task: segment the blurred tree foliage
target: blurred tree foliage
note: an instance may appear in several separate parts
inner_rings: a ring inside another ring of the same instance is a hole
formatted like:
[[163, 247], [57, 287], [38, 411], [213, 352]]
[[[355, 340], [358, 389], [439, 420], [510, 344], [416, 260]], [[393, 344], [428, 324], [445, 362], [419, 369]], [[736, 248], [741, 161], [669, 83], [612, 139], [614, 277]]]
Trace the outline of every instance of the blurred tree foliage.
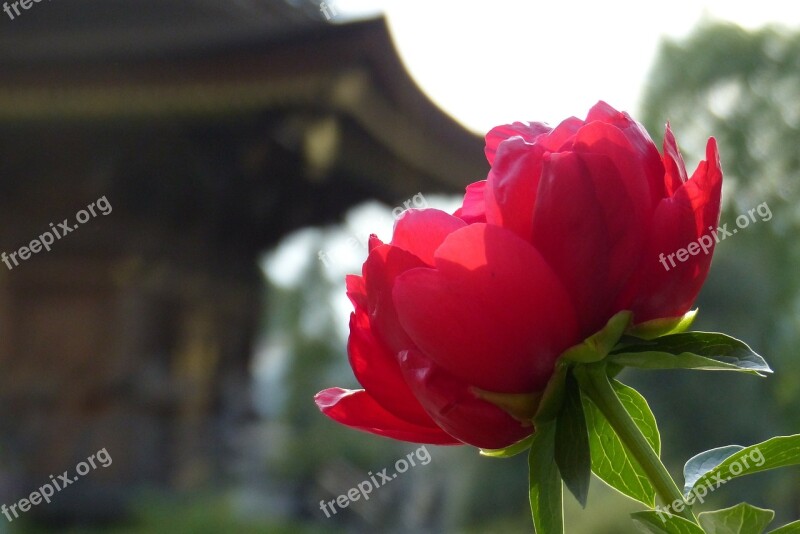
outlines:
[[[667, 453], [679, 459], [713, 446], [756, 443], [773, 435], [800, 432], [800, 360], [796, 349], [800, 343], [800, 279], [797, 275], [800, 262], [800, 244], [796, 237], [800, 224], [800, 34], [771, 26], [751, 33], [731, 24], [704, 22], [685, 41], [664, 41], [645, 90], [641, 117], [650, 133], [660, 133], [669, 119], [691, 172], [698, 161], [705, 158], [704, 149], [707, 137], [713, 135], [718, 140], [724, 174], [722, 224], [739, 231], [717, 245], [711, 273], [698, 302], [701, 312], [695, 327], [699, 330], [724, 331], [744, 340], [768, 360], [777, 374], [761, 381], [735, 376], [722, 377], [688, 373], [666, 378], [671, 387], [665, 390], [665, 377], [634, 377], [646, 391], [668, 440], [680, 437]], [[796, 472], [772, 475], [736, 487], [751, 495], [759, 487], [766, 493], [759, 504], [786, 505], [780, 512], [798, 515], [800, 498]], [[765, 202], [771, 217], [758, 212], [745, 228], [737, 228], [736, 219]]]

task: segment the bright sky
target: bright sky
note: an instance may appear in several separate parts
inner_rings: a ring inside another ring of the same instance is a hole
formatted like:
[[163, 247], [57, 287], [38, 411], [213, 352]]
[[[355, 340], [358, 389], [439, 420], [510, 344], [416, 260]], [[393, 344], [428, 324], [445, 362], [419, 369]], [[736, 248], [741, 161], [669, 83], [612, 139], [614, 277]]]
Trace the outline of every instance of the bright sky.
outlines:
[[750, 29], [772, 22], [800, 28], [800, 3], [783, 0], [672, 0], [666, 3], [612, 0], [576, 1], [499, 0], [485, 1], [459, 0], [335, 0], [330, 3], [343, 13], [342, 23], [348, 13], [375, 13], [383, 7], [400, 54], [412, 76], [431, 99], [470, 129], [482, 134], [494, 125], [517, 120], [537, 120], [554, 123], [572, 115], [584, 116], [590, 106], [602, 98], [617, 108], [637, 114], [638, 101], [661, 38], [684, 36], [704, 17], [728, 20]]

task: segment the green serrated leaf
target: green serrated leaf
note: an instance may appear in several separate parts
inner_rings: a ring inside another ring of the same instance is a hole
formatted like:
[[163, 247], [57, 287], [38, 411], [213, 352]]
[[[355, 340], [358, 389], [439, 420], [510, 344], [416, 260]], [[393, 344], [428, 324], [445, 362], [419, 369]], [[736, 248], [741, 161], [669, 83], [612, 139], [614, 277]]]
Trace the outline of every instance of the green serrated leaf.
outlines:
[[745, 448], [738, 445], [730, 445], [709, 450], [698, 454], [688, 460], [685, 465], [683, 470], [685, 482], [683, 490], [684, 496], [688, 496], [691, 492], [696, 482], [704, 475], [712, 470], [732, 455]]
[[[623, 494], [652, 508], [655, 506], [655, 491], [647, 476], [622, 443], [605, 417], [589, 398], [584, 395], [582, 399], [589, 436], [592, 471], [607, 484]], [[660, 437], [655, 419], [645, 399], [635, 390], [612, 379], [611, 384], [626, 409], [655, 452], [660, 455]]]
[[581, 505], [585, 508], [588, 495], [591, 473], [591, 460], [588, 434], [581, 399], [581, 394], [574, 376], [570, 373], [566, 378], [564, 400], [561, 411], [556, 421], [555, 448], [555, 459], [564, 483]]
[[705, 534], [701, 528], [693, 523], [681, 517], [664, 512], [658, 511], [644, 511], [631, 514], [632, 519], [641, 532], [652, 534]]
[[529, 497], [534, 526], [534, 531], [538, 534], [563, 534], [564, 530], [563, 519], [563, 492], [560, 473], [556, 464], [554, 455], [555, 433], [555, 423], [551, 422], [538, 426], [533, 438], [529, 454]]
[[736, 371], [761, 376], [772, 371], [764, 359], [752, 350], [746, 343], [721, 333], [687, 332], [664, 336], [647, 341], [643, 340], [634, 344], [626, 343], [611, 353], [607, 359], [614, 364], [645, 369], [684, 369]]
[[714, 511], [701, 513], [698, 517], [700, 524], [707, 534], [761, 534], [772, 521], [775, 515], [774, 511], [753, 506], [747, 503], [741, 503], [732, 507]]
[[480, 455], [495, 458], [509, 458], [519, 454], [525, 451], [530, 447], [533, 440], [533, 435], [531, 435], [508, 447], [501, 449], [480, 449]]
[[796, 534], [800, 533], [800, 520], [787, 524], [782, 526], [770, 532], [769, 534]]
[[690, 489], [698, 495], [701, 487], [711, 492], [734, 478], [772, 469], [800, 464], [800, 434], [796, 435], [775, 437], [764, 442], [744, 448], [726, 458], [718, 465], [697, 479]]

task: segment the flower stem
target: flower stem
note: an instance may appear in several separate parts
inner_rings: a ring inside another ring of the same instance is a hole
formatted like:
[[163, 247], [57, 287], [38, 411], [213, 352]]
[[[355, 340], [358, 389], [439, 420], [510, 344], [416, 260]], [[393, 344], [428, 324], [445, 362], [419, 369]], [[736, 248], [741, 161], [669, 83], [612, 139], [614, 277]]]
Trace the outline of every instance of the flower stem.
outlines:
[[[582, 365], [576, 366], [576, 374], [582, 389], [603, 414], [622, 442], [641, 467], [666, 507], [677, 501], [684, 502], [683, 495], [658, 456], [630, 416], [611, 385], [603, 361], [596, 364]], [[688, 503], [679, 512], [669, 509], [670, 513], [674, 513], [697, 525], [698, 523]]]

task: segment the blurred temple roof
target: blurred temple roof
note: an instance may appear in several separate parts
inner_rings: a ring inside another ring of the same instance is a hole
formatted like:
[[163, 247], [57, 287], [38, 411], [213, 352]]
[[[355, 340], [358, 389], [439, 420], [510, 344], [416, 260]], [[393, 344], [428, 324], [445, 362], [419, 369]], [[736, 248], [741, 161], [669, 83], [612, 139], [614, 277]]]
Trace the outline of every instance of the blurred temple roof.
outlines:
[[[383, 19], [335, 25], [325, 20], [318, 3], [280, 0], [223, 2], [207, 0], [76, 0], [35, 4], [13, 20], [3, 20], [0, 47], [0, 125], [46, 120], [107, 120], [176, 117], [240, 116], [259, 113], [298, 119], [281, 133], [303, 145], [300, 149], [317, 177], [339, 171], [361, 181], [371, 195], [390, 203], [422, 190], [461, 191], [464, 185], [486, 175], [481, 140], [446, 115], [423, 95], [400, 63]], [[376, 179], [383, 183], [377, 188], [368, 183]]]
[[304, 34], [311, 30], [326, 26], [326, 19], [321, 13], [319, 4], [305, 0], [294, 1], [274, 0], [236, 0], [224, 2], [213, 0], [71, 0], [67, 2], [51, 2], [33, 5], [18, 16], [12, 11], [14, 24], [8, 24], [11, 15], [3, 14], [4, 23], [0, 41], [3, 62], [143, 56], [182, 52], [195, 53], [233, 44], [262, 43]]

